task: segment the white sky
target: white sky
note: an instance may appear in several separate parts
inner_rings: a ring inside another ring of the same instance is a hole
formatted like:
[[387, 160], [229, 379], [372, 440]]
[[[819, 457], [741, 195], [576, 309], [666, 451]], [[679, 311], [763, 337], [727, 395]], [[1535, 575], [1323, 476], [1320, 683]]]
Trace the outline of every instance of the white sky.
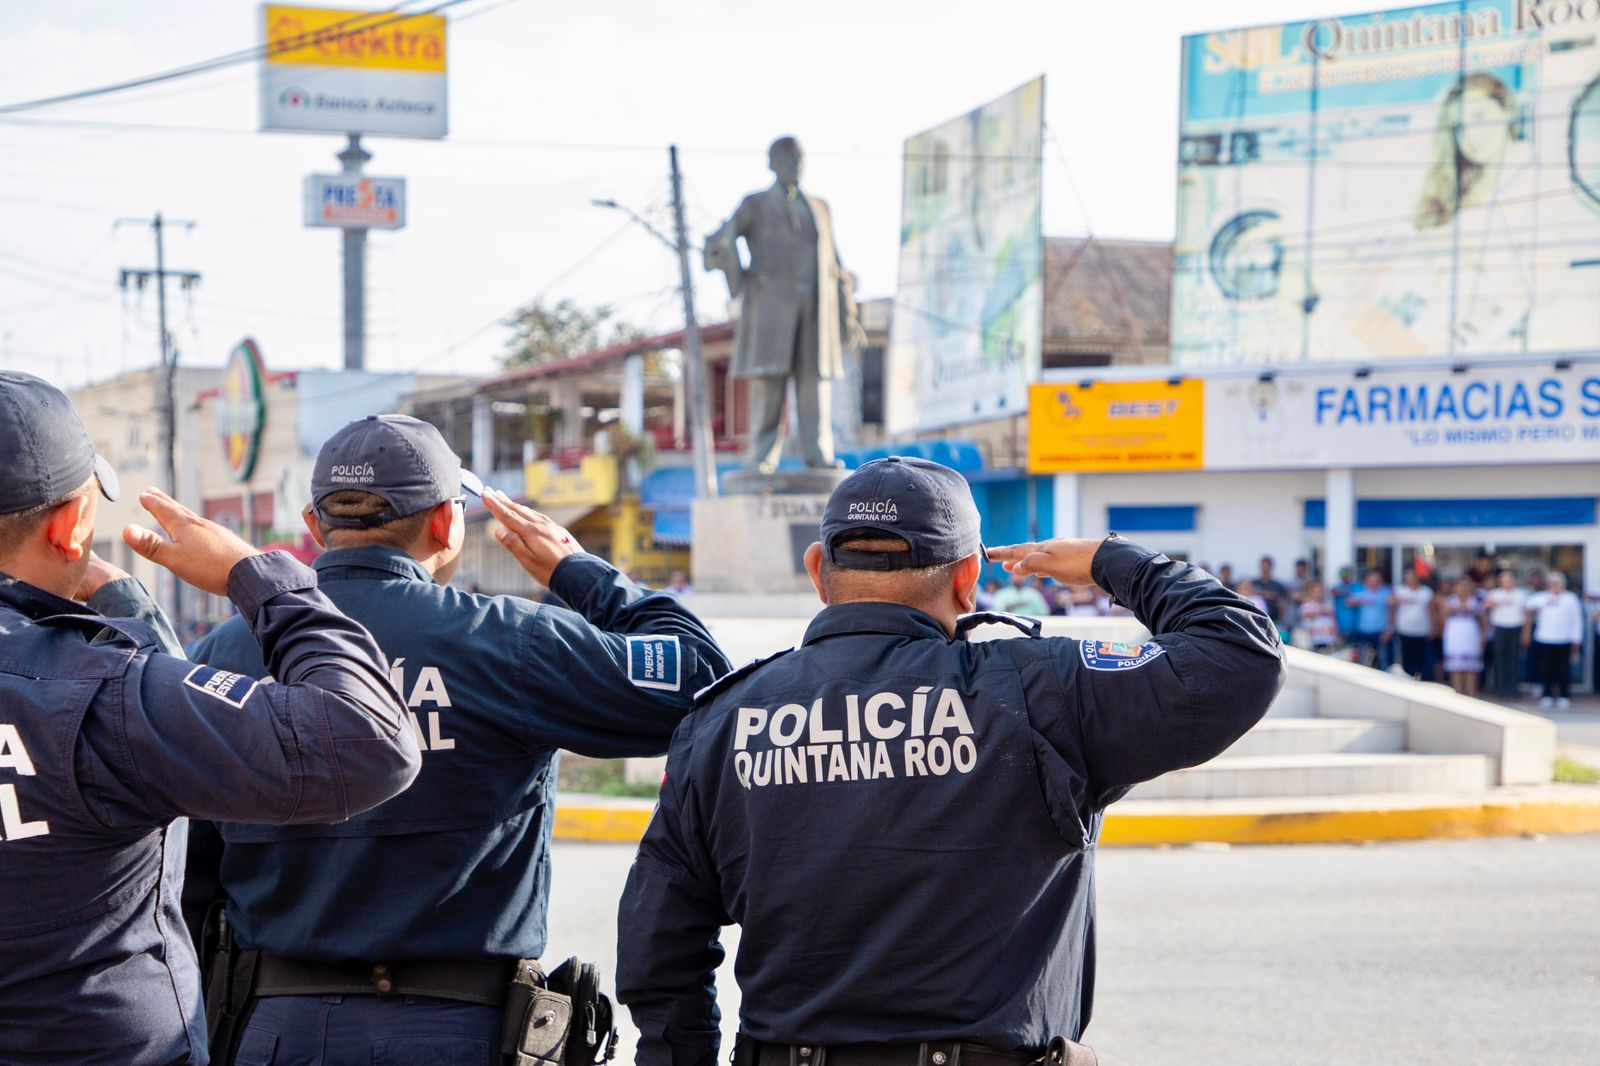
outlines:
[[[1185, 33], [1346, 13], [1364, 4], [1321, 0], [1150, 0], [1134, 5], [1065, 0], [855, 0], [784, 4], [746, 0], [478, 0], [455, 9], [450, 35], [450, 137], [438, 142], [367, 138], [371, 173], [409, 178], [409, 228], [369, 238], [368, 367], [380, 370], [489, 371], [506, 340], [497, 320], [532, 295], [616, 304], [623, 316], [651, 330], [681, 325], [675, 258], [621, 215], [590, 206], [591, 197], [615, 198], [669, 228], [666, 145], [679, 143], [692, 231], [698, 241], [750, 191], [770, 183], [764, 148], [781, 133], [798, 135], [807, 151], [806, 189], [831, 203], [842, 257], [867, 297], [892, 294], [896, 279], [902, 139], [1046, 74], [1045, 233], [1172, 239], [1180, 37]], [[170, 234], [167, 265], [205, 274], [192, 298], [172, 290], [170, 322], [185, 363], [218, 365], [240, 336], [255, 336], [270, 368], [338, 366], [341, 360], [339, 231], [301, 226], [302, 175], [335, 171], [343, 137], [256, 133], [258, 69], [254, 63], [96, 101], [41, 109], [16, 118], [209, 127], [233, 132], [164, 132], [23, 126], [0, 119], [0, 365], [74, 384], [155, 360], [155, 294], [125, 296], [115, 287], [117, 267], [152, 265], [150, 230], [112, 222], [159, 211], [200, 225]], [[105, 84], [260, 44], [260, 8], [251, 0], [14, 0], [0, 5], [0, 104]], [[701, 319], [721, 318], [727, 301], [720, 275], [697, 274]]]

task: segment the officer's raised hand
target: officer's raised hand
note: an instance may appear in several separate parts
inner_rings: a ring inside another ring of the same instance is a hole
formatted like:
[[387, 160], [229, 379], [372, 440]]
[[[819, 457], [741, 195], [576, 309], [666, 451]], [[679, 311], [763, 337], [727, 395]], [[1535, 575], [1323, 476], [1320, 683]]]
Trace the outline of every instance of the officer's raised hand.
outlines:
[[569, 556], [580, 553], [584, 550], [570, 532], [540, 512], [516, 503], [507, 494], [490, 488], [483, 495], [484, 504], [503, 527], [494, 533], [499, 543], [514, 556], [526, 572], [542, 585], [548, 586], [556, 565]]
[[1039, 542], [1031, 542], [988, 548], [989, 561], [1001, 563], [1007, 572], [1029, 576], [1037, 575], [1051, 578], [1063, 585], [1085, 586], [1094, 584], [1091, 567], [1095, 554], [1105, 541], [1091, 538], [1057, 538]]
[[137, 553], [169, 570], [185, 582], [204, 591], [223, 596], [228, 595], [228, 577], [237, 563], [260, 552], [225, 528], [202, 517], [158, 489], [150, 488], [140, 495], [140, 503], [157, 521], [170, 539], [136, 524], [129, 524], [123, 531], [124, 540]]

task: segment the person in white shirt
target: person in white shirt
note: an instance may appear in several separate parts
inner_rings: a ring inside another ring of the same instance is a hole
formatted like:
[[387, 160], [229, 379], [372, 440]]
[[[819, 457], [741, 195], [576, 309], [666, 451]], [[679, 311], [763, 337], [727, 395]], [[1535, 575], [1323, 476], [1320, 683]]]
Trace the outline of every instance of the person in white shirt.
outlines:
[[1520, 693], [1522, 632], [1527, 622], [1526, 605], [1529, 593], [1518, 586], [1515, 573], [1509, 569], [1499, 571], [1497, 585], [1487, 593], [1488, 620], [1492, 630], [1490, 654], [1490, 681], [1493, 693], [1501, 700], [1514, 700]]
[[1483, 668], [1483, 647], [1482, 608], [1476, 584], [1471, 578], [1463, 576], [1456, 581], [1452, 592], [1442, 596], [1439, 613], [1442, 620], [1442, 643], [1445, 669], [1451, 685], [1457, 692], [1474, 697], [1478, 696], [1480, 675]]
[[1536, 677], [1543, 686], [1540, 707], [1570, 708], [1570, 673], [1583, 639], [1584, 622], [1582, 606], [1576, 595], [1568, 591], [1566, 578], [1561, 572], [1552, 572], [1547, 577], [1545, 590], [1528, 597], [1522, 642], [1534, 658]]
[[1415, 569], [1408, 566], [1404, 572], [1403, 584], [1395, 589], [1390, 601], [1395, 610], [1395, 631], [1399, 638], [1401, 661], [1406, 674], [1418, 678], [1432, 676], [1428, 660], [1428, 647], [1434, 631], [1432, 604], [1434, 591], [1422, 583]]

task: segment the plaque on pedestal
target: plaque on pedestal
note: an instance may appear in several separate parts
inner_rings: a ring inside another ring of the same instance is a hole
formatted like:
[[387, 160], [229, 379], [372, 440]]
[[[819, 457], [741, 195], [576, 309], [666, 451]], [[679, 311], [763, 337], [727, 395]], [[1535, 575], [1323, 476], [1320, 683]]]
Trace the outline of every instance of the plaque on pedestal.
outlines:
[[698, 592], [713, 593], [770, 594], [812, 593], [813, 589], [803, 563], [804, 551], [816, 540], [826, 502], [834, 487], [850, 473], [842, 469], [810, 469], [769, 473], [742, 470], [723, 476], [723, 495], [713, 499], [697, 499], [693, 504], [692, 583]]

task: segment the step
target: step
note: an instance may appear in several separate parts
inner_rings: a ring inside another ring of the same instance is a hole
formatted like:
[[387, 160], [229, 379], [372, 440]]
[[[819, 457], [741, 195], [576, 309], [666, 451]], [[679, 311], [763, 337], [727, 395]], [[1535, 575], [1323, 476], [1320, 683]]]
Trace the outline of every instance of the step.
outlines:
[[1404, 723], [1390, 720], [1280, 717], [1264, 719], [1224, 753], [1229, 757], [1345, 753], [1399, 752], [1404, 750], [1406, 735]]
[[1494, 774], [1489, 758], [1481, 755], [1433, 755], [1405, 753], [1320, 754], [1253, 756], [1221, 756], [1201, 766], [1174, 772], [1135, 787], [1128, 795], [1131, 800], [1196, 800], [1275, 796], [1300, 796], [1396, 792], [1479, 792], [1491, 786]]
[[1314, 716], [1317, 712], [1316, 691], [1314, 687], [1291, 685], [1282, 688], [1267, 713], [1268, 718], [1304, 718]]

